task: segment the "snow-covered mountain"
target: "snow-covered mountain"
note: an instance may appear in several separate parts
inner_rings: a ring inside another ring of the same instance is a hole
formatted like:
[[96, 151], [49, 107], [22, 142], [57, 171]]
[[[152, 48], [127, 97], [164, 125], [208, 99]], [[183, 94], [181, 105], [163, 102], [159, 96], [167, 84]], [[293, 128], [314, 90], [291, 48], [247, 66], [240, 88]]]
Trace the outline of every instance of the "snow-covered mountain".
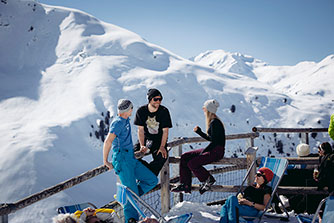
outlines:
[[[160, 89], [164, 97], [163, 104], [169, 108], [173, 122], [169, 140], [181, 136], [196, 136], [192, 130], [195, 125], [204, 126], [204, 118], [201, 108], [204, 101], [210, 98], [215, 98], [221, 103], [218, 113], [225, 125], [227, 134], [251, 132], [252, 126], [277, 127], [328, 127], [329, 117], [333, 110], [333, 56], [328, 57], [319, 63], [305, 62], [292, 67], [274, 67], [253, 58], [239, 54], [223, 53], [221, 58], [217, 55], [203, 63], [206, 53], [197, 57], [193, 61], [182, 58], [163, 48], [146, 41], [136, 34], [111, 24], [107, 24], [81, 11], [66, 8], [43, 5], [31, 0], [2, 0], [0, 4], [0, 82], [0, 186], [1, 190], [0, 203], [13, 202], [89, 170], [102, 164], [102, 138], [104, 129], [116, 114], [116, 105], [119, 98], [127, 98], [133, 101], [136, 109], [147, 102], [146, 95], [147, 89], [153, 87]], [[100, 206], [114, 199], [116, 177], [113, 172], [108, 172], [88, 181], [21, 210], [9, 216], [11, 222], [48, 222], [55, 213], [55, 208], [63, 205], [91, 201]], [[270, 136], [256, 139], [255, 144], [260, 147], [259, 155], [281, 155], [294, 154], [293, 146], [301, 139], [292, 135], [288, 141], [285, 136]], [[242, 156], [246, 146], [244, 140], [227, 141], [226, 156]], [[329, 140], [326, 134], [318, 134], [312, 142], [312, 147], [321, 141]], [[284, 150], [275, 148], [278, 141], [283, 141]], [[136, 127], [133, 125], [133, 139], [136, 140]]]
[[245, 75], [251, 78], [257, 79], [253, 71], [253, 67], [262, 67], [267, 65], [266, 63], [247, 55], [244, 55], [240, 53], [230, 53], [223, 50], [210, 50], [202, 53], [195, 57], [190, 59], [199, 64], [212, 67], [221, 72], [224, 73], [230, 72]]

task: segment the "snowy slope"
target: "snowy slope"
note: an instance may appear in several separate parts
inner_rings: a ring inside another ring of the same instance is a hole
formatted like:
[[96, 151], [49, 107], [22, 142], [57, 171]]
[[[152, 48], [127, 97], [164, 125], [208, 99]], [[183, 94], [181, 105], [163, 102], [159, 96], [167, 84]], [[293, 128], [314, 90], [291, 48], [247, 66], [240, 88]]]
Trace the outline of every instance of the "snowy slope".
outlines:
[[[91, 169], [102, 164], [102, 140], [95, 137], [102, 119], [105, 123], [113, 118], [116, 112], [115, 106], [119, 98], [128, 98], [134, 102], [136, 108], [147, 102], [146, 97], [147, 89], [153, 87], [160, 89], [164, 97], [163, 104], [169, 108], [173, 121], [173, 127], [170, 132], [170, 139], [180, 136], [196, 136], [192, 131], [195, 124], [204, 127], [204, 118], [201, 108], [204, 101], [210, 98], [216, 98], [221, 104], [217, 115], [224, 121], [227, 134], [250, 132], [253, 126], [288, 127], [327, 127], [330, 113], [333, 109], [332, 101], [333, 77], [329, 77], [322, 89], [323, 93], [307, 95], [300, 100], [284, 89], [284, 84], [276, 86], [278, 82], [282, 82], [286, 78], [277, 77], [277, 83], [266, 81], [263, 74], [277, 71], [275, 67], [267, 70], [265, 64], [249, 57], [236, 54], [240, 60], [245, 61], [243, 67], [239, 69], [230, 63], [230, 68], [223, 71], [199, 62], [184, 59], [160, 47], [146, 41], [136, 34], [111, 24], [105, 23], [81, 11], [59, 7], [51, 7], [27, 0], [0, 1], [0, 123], [0, 152], [0, 173], [1, 203], [13, 202]], [[109, 172], [37, 203], [10, 216], [10, 222], [48, 222], [55, 213], [55, 208], [64, 205], [88, 201], [93, 202], [99, 206], [111, 201], [115, 192], [115, 176], [113, 172]], [[241, 156], [246, 146], [242, 139], [235, 142], [227, 141], [226, 156]], [[259, 139], [260, 153], [267, 154], [274, 141]], [[298, 69], [290, 71], [298, 73], [308, 67], [300, 64]], [[329, 58], [325, 67], [333, 67], [333, 60]], [[329, 137], [319, 135], [316, 143]], [[133, 139], [136, 140], [136, 127], [133, 125]], [[297, 136], [288, 143], [295, 143], [299, 140]], [[307, 110], [303, 108], [303, 102], [308, 103]], [[273, 154], [280, 153], [273, 149]], [[107, 115], [109, 110], [111, 118]], [[290, 72], [287, 68], [286, 75]]]

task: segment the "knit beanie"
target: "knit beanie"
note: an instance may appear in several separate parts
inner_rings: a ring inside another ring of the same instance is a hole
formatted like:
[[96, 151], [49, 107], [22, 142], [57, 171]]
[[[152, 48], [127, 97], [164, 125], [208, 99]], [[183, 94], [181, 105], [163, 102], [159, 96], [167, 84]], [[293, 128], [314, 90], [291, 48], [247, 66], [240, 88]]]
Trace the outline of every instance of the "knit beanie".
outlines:
[[210, 100], [205, 101], [204, 105], [203, 105], [207, 110], [208, 111], [215, 114], [216, 113], [219, 106], [219, 102], [214, 99], [210, 99]]
[[118, 113], [121, 114], [126, 112], [133, 108], [133, 105], [131, 101], [126, 99], [120, 99], [118, 102], [118, 107], [117, 105], [118, 111]]
[[151, 101], [151, 99], [157, 96], [161, 96], [159, 97], [163, 98], [161, 93], [158, 89], [152, 88], [153, 89], [149, 89], [147, 93], [148, 102], [149, 101]]
[[258, 172], [260, 172], [263, 176], [264, 174], [264, 179], [268, 182], [270, 182], [273, 178], [274, 174], [271, 169], [270, 169], [266, 167], [263, 167], [259, 169]]
[[310, 153], [310, 148], [308, 144], [306, 144], [302, 143], [298, 145], [296, 149], [296, 151], [297, 155], [301, 157], [308, 156]]

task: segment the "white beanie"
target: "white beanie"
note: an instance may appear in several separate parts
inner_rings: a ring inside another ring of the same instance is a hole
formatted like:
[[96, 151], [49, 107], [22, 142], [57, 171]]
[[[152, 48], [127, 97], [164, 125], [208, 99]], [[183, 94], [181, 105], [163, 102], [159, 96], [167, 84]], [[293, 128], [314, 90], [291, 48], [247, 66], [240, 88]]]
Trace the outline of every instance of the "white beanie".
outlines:
[[118, 111], [118, 113], [121, 114], [126, 112], [133, 108], [133, 105], [131, 101], [126, 99], [120, 99], [118, 102], [118, 107], [117, 105]]
[[217, 102], [215, 99], [211, 99], [206, 101], [205, 102], [203, 106], [208, 110], [206, 111], [208, 111], [215, 114], [216, 113], [219, 106], [218, 100]]
[[296, 149], [296, 151], [297, 155], [301, 157], [308, 156], [310, 153], [310, 148], [308, 144], [306, 144], [302, 143], [298, 145]]

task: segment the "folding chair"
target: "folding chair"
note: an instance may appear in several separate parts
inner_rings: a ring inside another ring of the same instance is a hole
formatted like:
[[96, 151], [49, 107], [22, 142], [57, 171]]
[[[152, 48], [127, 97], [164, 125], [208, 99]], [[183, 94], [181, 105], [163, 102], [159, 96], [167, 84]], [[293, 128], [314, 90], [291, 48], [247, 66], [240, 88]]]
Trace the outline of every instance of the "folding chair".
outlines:
[[326, 223], [330, 223], [334, 222], [334, 194], [333, 194], [325, 198], [320, 202], [312, 220], [312, 223], [314, 223], [316, 220], [323, 204], [325, 204], [325, 208], [323, 213], [322, 222]]
[[[276, 158], [262, 157], [261, 162], [259, 166], [259, 168], [264, 167], [266, 167], [272, 170], [274, 174], [274, 175], [273, 179], [267, 184], [272, 188], [272, 193], [269, 201], [266, 206], [264, 210], [259, 212], [258, 216], [254, 217], [244, 216], [240, 216], [248, 222], [252, 222], [257, 218], [259, 218], [258, 222], [260, 222], [263, 216], [271, 205], [272, 203], [273, 197], [276, 195], [284, 210], [287, 216], [279, 216], [284, 218], [289, 219], [289, 215], [282, 202], [278, 196], [277, 191], [278, 186], [288, 166], [288, 160], [283, 158]], [[252, 169], [256, 163], [256, 161], [254, 161], [251, 166], [248, 170], [246, 175], [244, 178], [239, 190], [237, 194], [241, 193], [242, 188], [248, 177]]]
[[119, 183], [117, 183], [117, 192], [116, 197], [117, 201], [123, 205], [124, 206], [128, 202], [132, 203], [131, 204], [143, 218], [144, 218], [148, 217], [146, 215], [141, 209], [137, 203], [138, 203], [143, 206], [148, 210], [157, 218], [159, 222], [164, 223], [186, 223], [191, 219], [192, 215], [191, 213], [182, 215], [168, 220], [168, 221], [164, 219], [165, 218], [159, 214], [161, 213], [158, 212], [150, 206], [142, 199], [135, 193], [129, 188]]
[[67, 206], [59, 207], [57, 210], [58, 214], [73, 213], [74, 213], [79, 210], [79, 211], [83, 211], [85, 208], [90, 207], [96, 209], [98, 208], [93, 204], [89, 202], [87, 202], [85, 203], [78, 204]]

